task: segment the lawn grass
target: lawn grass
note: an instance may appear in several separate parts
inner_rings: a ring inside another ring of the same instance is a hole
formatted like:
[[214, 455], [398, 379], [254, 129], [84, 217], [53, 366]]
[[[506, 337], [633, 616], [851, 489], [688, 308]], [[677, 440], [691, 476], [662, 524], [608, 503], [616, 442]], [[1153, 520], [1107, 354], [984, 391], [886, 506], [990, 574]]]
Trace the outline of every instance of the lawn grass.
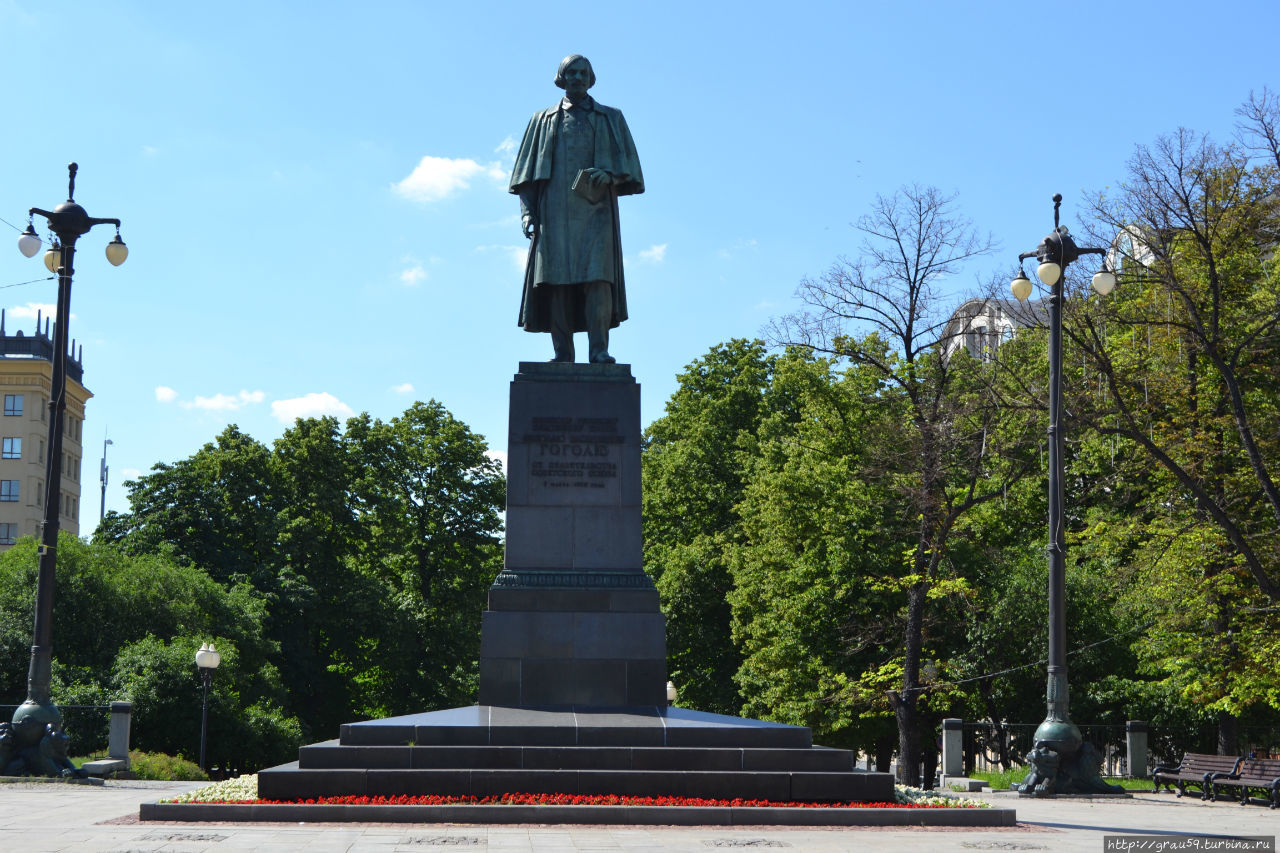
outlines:
[[[1017, 767], [1004, 771], [974, 771], [969, 778], [981, 779], [987, 782], [995, 790], [1007, 790], [1015, 783], [1021, 783], [1025, 778], [1028, 772], [1026, 767]], [[1104, 780], [1111, 784], [1118, 784], [1127, 790], [1151, 792], [1154, 788], [1150, 778], [1109, 777]]]

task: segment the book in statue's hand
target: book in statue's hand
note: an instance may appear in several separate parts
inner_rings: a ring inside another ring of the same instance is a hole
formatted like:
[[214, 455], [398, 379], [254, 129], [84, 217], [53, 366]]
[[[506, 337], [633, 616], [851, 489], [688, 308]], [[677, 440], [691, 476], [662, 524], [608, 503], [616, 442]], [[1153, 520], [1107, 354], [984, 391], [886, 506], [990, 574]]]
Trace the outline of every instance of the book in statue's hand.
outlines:
[[609, 183], [597, 183], [592, 181], [588, 170], [584, 169], [579, 171], [574, 180], [571, 189], [591, 204], [598, 204], [608, 193]]

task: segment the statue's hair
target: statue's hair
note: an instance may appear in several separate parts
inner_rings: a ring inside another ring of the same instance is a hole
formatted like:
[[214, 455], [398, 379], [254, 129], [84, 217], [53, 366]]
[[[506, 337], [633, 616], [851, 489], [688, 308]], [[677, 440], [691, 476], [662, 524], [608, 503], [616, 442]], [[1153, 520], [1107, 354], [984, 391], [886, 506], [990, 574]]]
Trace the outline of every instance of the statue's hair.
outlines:
[[579, 54], [573, 54], [564, 58], [559, 65], [554, 82], [556, 86], [562, 89], [566, 89], [566, 83], [564, 75], [570, 65], [577, 60], [582, 60], [587, 63], [589, 75], [588, 84], [588, 88], [594, 87], [596, 81], [596, 77], [592, 66], [590, 60]]

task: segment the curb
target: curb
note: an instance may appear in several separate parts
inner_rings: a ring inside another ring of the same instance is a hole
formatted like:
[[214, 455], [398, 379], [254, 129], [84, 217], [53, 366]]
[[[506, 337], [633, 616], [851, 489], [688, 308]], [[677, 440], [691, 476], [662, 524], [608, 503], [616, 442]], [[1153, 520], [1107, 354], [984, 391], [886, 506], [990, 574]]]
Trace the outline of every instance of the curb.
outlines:
[[631, 806], [440, 805], [436, 806], [385, 805], [238, 804], [141, 803], [138, 814], [141, 821], [306, 822], [517, 824], [723, 825], [852, 826], [947, 826], [960, 827], [1015, 826], [1016, 810], [1005, 808], [954, 808], [920, 809]]

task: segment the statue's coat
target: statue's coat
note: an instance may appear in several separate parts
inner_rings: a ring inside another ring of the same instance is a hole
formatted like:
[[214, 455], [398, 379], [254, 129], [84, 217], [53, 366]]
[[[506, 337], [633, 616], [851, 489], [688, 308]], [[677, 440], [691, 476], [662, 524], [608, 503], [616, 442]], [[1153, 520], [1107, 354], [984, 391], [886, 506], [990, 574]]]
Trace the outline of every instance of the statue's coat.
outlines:
[[[634, 143], [621, 111], [593, 101], [588, 116], [594, 131], [594, 166], [610, 173], [614, 180], [608, 198], [600, 203], [609, 205], [613, 263], [611, 282], [613, 301], [611, 328], [628, 318], [616, 196], [642, 193], [644, 189], [642, 171]], [[557, 146], [557, 135], [562, 119], [562, 104], [535, 113], [528, 125], [515, 160], [509, 190], [518, 195], [534, 215], [540, 231], [544, 226], [540, 209], [541, 195], [552, 175], [552, 165]], [[539, 284], [565, 284], [571, 281], [557, 280], [555, 259], [540, 254], [539, 238], [536, 232], [530, 247], [518, 324], [530, 332], [551, 331], [545, 304], [537, 292]], [[587, 331], [587, 324], [579, 303], [574, 319], [574, 331]], [[567, 223], [544, 223], [549, 228], [564, 228]], [[580, 235], [583, 242], [591, 242], [593, 235]]]

